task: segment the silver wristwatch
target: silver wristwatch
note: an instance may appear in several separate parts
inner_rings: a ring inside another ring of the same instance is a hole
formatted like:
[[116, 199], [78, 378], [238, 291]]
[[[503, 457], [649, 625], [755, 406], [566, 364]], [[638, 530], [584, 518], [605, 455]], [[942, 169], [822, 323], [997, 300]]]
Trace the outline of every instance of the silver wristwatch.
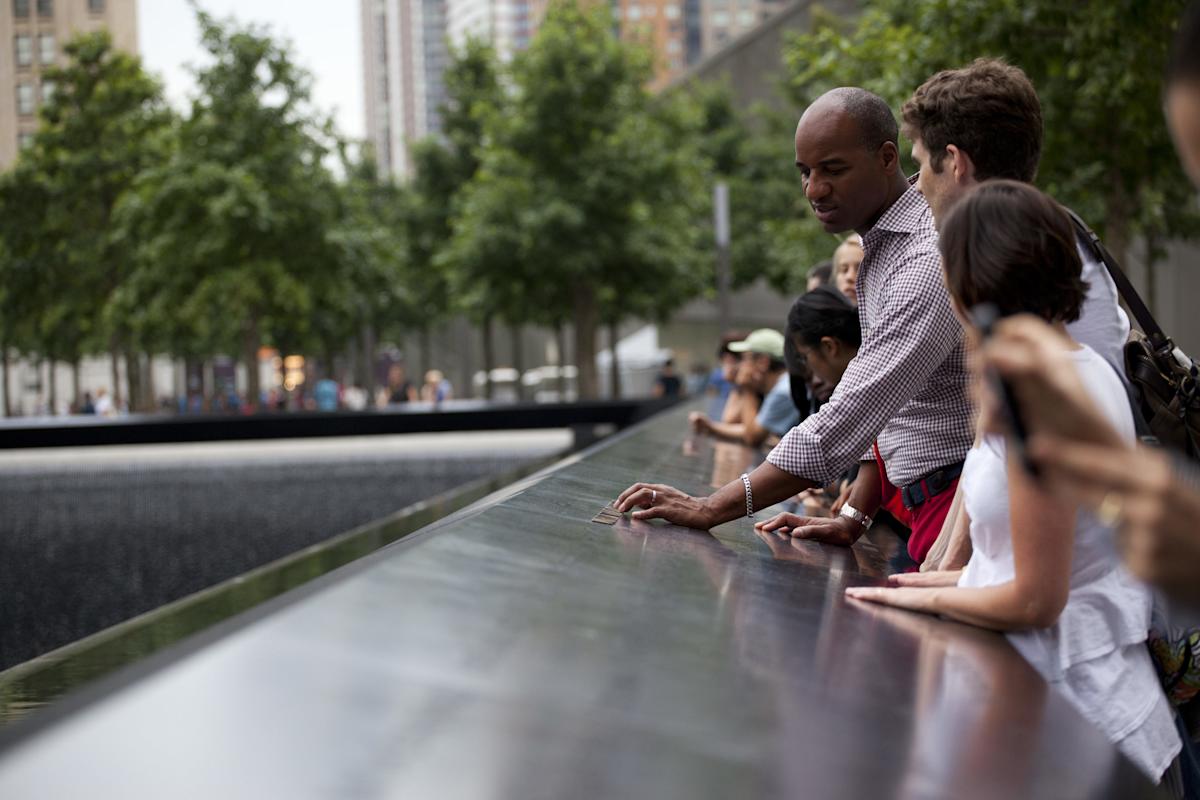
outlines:
[[869, 529], [873, 523], [873, 519], [860, 511], [856, 509], [848, 503], [844, 503], [839, 513], [839, 516], [848, 517], [861, 525], [864, 531]]

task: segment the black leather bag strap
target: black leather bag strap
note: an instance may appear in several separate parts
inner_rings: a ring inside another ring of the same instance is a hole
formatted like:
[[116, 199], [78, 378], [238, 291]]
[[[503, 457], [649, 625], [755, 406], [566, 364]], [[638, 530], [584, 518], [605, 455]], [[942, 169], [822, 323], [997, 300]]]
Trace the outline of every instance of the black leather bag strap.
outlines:
[[1125, 274], [1094, 231], [1072, 210], [1063, 206], [1070, 218], [1077, 232], [1090, 247], [1098, 260], [1103, 263], [1113, 280], [1121, 296], [1129, 307], [1142, 331], [1146, 335], [1155, 351], [1162, 349], [1169, 340]]

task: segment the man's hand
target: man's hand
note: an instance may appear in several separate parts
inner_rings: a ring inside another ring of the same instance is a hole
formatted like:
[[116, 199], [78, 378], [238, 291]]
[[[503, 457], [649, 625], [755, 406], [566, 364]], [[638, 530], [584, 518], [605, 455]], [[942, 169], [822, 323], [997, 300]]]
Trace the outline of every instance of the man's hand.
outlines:
[[708, 416], [701, 412], [694, 411], [689, 413], [688, 420], [690, 428], [696, 433], [701, 434], [707, 433], [710, 429], [711, 425], [711, 421]]
[[776, 531], [781, 532], [788, 531], [792, 537], [848, 546], [858, 540], [864, 531], [861, 525], [848, 517], [819, 518], [803, 517], [788, 513], [782, 513], [766, 521], [756, 523], [756, 529], [766, 532]]
[[[619, 512], [633, 511], [632, 518], [638, 520], [663, 519], [676, 525], [703, 530], [711, 528], [715, 523], [705, 498], [692, 497], [672, 487], [661, 484], [637, 483], [623, 491], [614, 504]], [[635, 507], [643, 510], [634, 511]]]

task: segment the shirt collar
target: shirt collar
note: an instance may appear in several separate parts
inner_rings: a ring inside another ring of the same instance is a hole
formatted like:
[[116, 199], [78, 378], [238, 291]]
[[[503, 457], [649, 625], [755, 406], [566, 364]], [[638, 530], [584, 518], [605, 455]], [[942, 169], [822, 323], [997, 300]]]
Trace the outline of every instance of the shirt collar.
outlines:
[[930, 213], [927, 202], [916, 188], [918, 173], [908, 178], [909, 188], [883, 213], [869, 232], [882, 231], [904, 234], [916, 233], [925, 223], [925, 217]]

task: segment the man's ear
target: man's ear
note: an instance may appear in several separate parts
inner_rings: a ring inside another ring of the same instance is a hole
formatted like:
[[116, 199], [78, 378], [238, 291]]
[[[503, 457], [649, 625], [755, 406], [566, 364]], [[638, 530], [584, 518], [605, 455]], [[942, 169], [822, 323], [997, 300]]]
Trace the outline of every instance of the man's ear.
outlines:
[[830, 360], [835, 357], [840, 347], [840, 343], [835, 338], [828, 336], [823, 336], [820, 341], [820, 346], [822, 353], [826, 360]]
[[956, 182], [960, 184], [975, 182], [975, 168], [971, 157], [964, 151], [955, 145], [951, 144], [946, 146], [947, 163]]
[[884, 142], [879, 149], [878, 154], [882, 166], [886, 174], [893, 174], [900, 168], [899, 153], [897, 146], [894, 142]]

